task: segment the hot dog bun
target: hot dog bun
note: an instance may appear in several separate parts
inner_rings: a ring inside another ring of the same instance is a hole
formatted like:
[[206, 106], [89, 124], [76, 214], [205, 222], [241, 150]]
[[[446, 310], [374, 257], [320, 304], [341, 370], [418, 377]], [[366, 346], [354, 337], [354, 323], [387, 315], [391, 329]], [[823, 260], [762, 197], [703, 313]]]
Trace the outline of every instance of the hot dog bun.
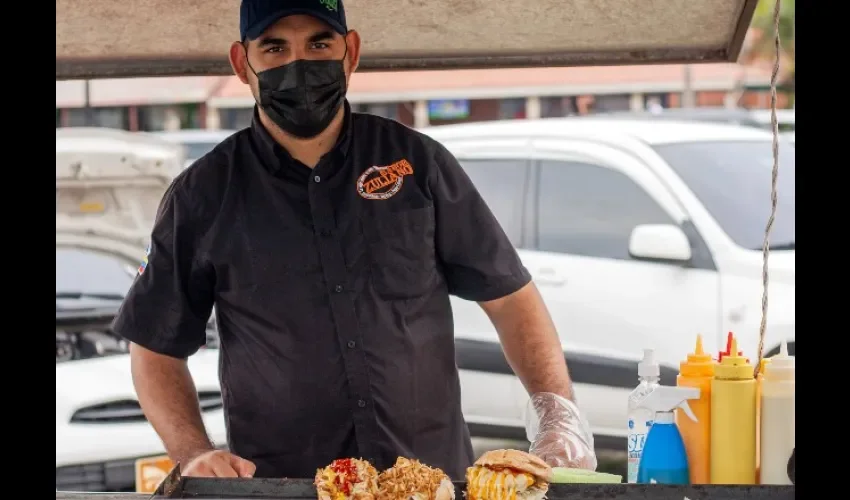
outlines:
[[324, 468], [318, 469], [314, 480], [319, 500], [374, 500], [377, 492], [377, 471], [369, 462], [361, 459], [346, 458], [335, 460]]

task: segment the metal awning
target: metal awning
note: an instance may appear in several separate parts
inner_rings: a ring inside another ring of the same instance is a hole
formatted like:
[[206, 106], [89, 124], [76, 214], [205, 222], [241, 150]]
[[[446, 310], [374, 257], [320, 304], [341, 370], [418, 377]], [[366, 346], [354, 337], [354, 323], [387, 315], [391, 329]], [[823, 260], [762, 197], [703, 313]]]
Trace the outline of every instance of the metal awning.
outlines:
[[[360, 70], [392, 70], [668, 63], [736, 62], [758, 0], [345, 0], [349, 27], [360, 31], [364, 45]], [[232, 73], [226, 57], [230, 43], [238, 38], [238, 0], [56, 0], [56, 79], [182, 75], [222, 75]]]

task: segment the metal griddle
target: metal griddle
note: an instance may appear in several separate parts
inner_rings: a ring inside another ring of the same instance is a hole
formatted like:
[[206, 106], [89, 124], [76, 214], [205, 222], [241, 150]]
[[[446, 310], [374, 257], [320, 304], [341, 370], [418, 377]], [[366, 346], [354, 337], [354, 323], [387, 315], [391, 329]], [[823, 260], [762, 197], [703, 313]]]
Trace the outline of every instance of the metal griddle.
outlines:
[[[559, 485], [551, 485], [547, 496], [547, 500], [583, 500], [588, 499], [625, 500], [682, 500], [686, 497], [690, 500], [737, 500], [748, 499], [793, 500], [795, 496], [795, 486], [693, 486], [606, 484], [581, 484]], [[311, 479], [227, 479], [182, 477], [176, 466], [153, 495], [152, 499], [167, 498], [226, 499], [269, 499], [274, 498], [300, 500], [317, 500], [316, 492]], [[464, 500], [465, 481], [455, 481], [456, 500]]]

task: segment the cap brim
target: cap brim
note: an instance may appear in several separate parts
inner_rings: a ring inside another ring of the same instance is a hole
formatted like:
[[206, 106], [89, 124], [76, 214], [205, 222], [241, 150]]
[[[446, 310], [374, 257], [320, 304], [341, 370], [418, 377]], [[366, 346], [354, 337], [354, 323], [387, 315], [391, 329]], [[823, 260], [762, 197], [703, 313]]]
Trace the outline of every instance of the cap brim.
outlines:
[[341, 35], [346, 35], [346, 29], [335, 19], [329, 15], [324, 14], [315, 10], [299, 8], [291, 8], [289, 9], [282, 9], [268, 16], [253, 26], [246, 33], [246, 39], [252, 40], [259, 38], [267, 29], [279, 20], [290, 15], [308, 15], [324, 22]]

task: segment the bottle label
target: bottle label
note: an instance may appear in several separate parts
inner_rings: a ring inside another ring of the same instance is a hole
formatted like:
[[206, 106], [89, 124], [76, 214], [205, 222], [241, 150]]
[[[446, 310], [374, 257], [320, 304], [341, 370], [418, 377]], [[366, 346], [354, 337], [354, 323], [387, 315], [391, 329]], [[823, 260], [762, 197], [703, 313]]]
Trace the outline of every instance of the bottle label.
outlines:
[[628, 422], [629, 432], [627, 442], [628, 463], [627, 482], [632, 484], [637, 483], [640, 461], [648, 432], [653, 423], [653, 420], [646, 418], [651, 414], [647, 411], [639, 411], [632, 415]]

